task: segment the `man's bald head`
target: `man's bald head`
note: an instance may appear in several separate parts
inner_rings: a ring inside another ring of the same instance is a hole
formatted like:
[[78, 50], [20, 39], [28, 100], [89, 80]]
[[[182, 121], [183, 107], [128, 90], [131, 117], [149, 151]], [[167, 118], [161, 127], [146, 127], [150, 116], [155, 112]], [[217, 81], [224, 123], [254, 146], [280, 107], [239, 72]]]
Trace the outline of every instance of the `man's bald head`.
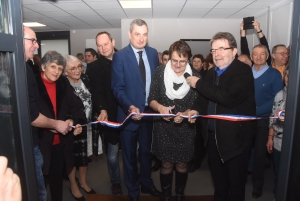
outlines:
[[33, 57], [35, 50], [39, 48], [39, 46], [37, 42], [36, 34], [35, 33], [31, 28], [24, 26], [23, 25], [24, 36], [24, 40], [23, 38], [24, 44], [24, 49], [25, 57], [26, 61], [32, 58], [34, 58]]
[[238, 55], [238, 60], [250, 66], [251, 67], [252, 66], [252, 62], [249, 56], [250, 55], [242, 54], [239, 56]]

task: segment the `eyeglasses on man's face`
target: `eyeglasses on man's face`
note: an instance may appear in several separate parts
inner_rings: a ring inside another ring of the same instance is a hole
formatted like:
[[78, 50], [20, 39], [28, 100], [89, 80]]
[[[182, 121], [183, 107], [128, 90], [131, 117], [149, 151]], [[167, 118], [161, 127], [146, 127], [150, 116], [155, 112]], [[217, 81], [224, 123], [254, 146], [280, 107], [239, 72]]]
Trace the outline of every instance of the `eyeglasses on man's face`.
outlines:
[[82, 69], [82, 65], [78, 65], [76, 68], [75, 66], [68, 69], [69, 70], [72, 72], [75, 72], [76, 70], [81, 71]]
[[32, 43], [33, 44], [37, 44], [37, 40], [33, 38], [23, 38], [26, 40], [30, 40]]
[[287, 52], [276, 52], [276, 54], [280, 54], [282, 56], [287, 56], [291, 55]]
[[214, 54], [218, 51], [220, 53], [226, 52], [224, 51], [226, 50], [233, 49], [231, 47], [225, 48], [223, 47], [221, 47], [217, 49], [212, 49], [209, 51], [213, 54]]
[[173, 65], [177, 65], [178, 63], [182, 66], [186, 65], [188, 61], [184, 60], [180, 60], [180, 61], [173, 59], [171, 59], [172, 66]]

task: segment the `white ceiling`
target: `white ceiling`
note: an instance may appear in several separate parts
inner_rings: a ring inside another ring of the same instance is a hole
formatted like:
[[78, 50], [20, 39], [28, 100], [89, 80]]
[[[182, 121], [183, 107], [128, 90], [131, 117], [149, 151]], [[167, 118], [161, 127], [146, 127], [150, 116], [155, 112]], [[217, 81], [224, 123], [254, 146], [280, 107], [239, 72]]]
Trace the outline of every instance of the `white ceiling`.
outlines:
[[42, 27], [34, 28], [35, 31], [55, 31], [81, 29], [116, 28], [121, 28], [121, 19], [125, 19], [140, 18], [144, 19], [155, 18], [177, 18], [181, 19], [185, 18], [208, 19], [240, 19], [249, 16], [256, 16], [267, 11], [269, 6], [274, 6], [288, 0], [152, 0], [152, 8], [132, 9], [123, 9], [118, 0], [31, 0], [22, 0], [23, 22], [38, 22], [46, 25], [46, 27]]

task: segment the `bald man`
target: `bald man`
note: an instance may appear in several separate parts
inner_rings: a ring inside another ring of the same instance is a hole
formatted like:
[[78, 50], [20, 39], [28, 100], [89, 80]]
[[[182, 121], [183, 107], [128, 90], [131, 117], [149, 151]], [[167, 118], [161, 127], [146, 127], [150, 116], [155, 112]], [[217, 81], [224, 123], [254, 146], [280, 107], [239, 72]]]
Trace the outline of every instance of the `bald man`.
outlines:
[[[39, 201], [47, 201], [47, 193], [45, 187], [44, 179], [42, 170], [43, 164], [43, 158], [39, 148], [38, 132], [38, 128], [45, 128], [57, 130], [60, 133], [64, 134], [68, 133], [71, 128], [68, 122], [58, 120], [50, 119], [39, 113], [40, 109], [39, 108], [39, 94], [35, 77], [31, 67], [26, 63], [27, 83], [29, 103], [29, 107], [31, 124], [31, 133], [33, 142], [33, 146], [34, 156], [35, 162], [38, 192]], [[23, 31], [24, 31], [24, 35], [23, 39], [24, 45], [25, 62], [32, 58], [33, 58], [35, 50], [39, 48], [35, 32], [31, 29], [24, 26]]]

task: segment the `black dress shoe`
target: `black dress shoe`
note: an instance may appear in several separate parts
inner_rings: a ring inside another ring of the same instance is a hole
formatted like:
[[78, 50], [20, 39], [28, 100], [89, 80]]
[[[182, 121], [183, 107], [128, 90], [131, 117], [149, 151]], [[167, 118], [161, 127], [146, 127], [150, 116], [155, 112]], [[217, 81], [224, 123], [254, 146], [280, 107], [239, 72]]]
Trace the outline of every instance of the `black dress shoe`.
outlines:
[[130, 201], [139, 201], [139, 197], [135, 198], [128, 196], [130, 197]]
[[92, 189], [88, 192], [82, 187], [80, 183], [78, 178], [76, 177], [75, 176], [75, 180], [76, 182], [78, 187], [83, 189], [87, 194], [96, 194], [96, 192], [91, 188]]
[[74, 196], [71, 189], [70, 190], [70, 191], [72, 195], [76, 201], [85, 201], [85, 197], [83, 196], [82, 196], [78, 198]]
[[82, 189], [88, 194], [96, 194], [96, 193], [91, 187], [91, 190], [89, 192], [87, 191], [81, 186]]
[[254, 188], [252, 192], [252, 197], [255, 199], [259, 199], [257, 198], [261, 197], [262, 193], [262, 188]]
[[141, 189], [141, 193], [145, 194], [149, 194], [153, 196], [162, 197], [163, 195], [162, 193], [155, 188], [155, 186], [153, 186], [150, 188], [146, 188], [142, 186]]

